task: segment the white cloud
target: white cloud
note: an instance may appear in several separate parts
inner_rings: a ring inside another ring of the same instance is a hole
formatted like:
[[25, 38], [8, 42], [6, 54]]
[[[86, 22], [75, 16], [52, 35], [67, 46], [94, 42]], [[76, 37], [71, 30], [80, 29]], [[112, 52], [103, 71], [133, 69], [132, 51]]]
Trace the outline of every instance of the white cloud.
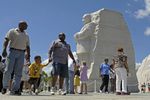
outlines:
[[139, 19], [141, 19], [150, 15], [150, 0], [144, 0], [145, 4], [145, 9], [139, 9], [139, 10], [135, 12], [135, 17]]
[[146, 36], [150, 36], [150, 27], [147, 27], [144, 33]]

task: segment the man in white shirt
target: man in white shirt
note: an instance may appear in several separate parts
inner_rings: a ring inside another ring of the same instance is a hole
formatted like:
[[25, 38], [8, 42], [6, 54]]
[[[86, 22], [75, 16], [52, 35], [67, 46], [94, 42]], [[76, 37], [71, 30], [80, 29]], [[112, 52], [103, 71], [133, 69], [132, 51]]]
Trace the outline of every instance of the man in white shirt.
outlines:
[[26, 50], [27, 54], [27, 58], [27, 62], [30, 62], [30, 50], [29, 37], [25, 30], [26, 30], [28, 26], [26, 22], [24, 21], [20, 21], [18, 25], [18, 28], [14, 29], [10, 29], [6, 35], [5, 40], [3, 46], [3, 51], [2, 56], [5, 57], [7, 56], [7, 49], [9, 43], [9, 52], [10, 50], [8, 57], [7, 57], [7, 61], [6, 70], [4, 72], [3, 81], [3, 85], [2, 94], [5, 94], [7, 91], [8, 86], [9, 88], [9, 80], [10, 82], [12, 72], [14, 71], [14, 77], [12, 85], [12, 88], [10, 94], [13, 95], [21, 95], [21, 92], [19, 91], [21, 78], [22, 74], [22, 70], [24, 62], [25, 52]]

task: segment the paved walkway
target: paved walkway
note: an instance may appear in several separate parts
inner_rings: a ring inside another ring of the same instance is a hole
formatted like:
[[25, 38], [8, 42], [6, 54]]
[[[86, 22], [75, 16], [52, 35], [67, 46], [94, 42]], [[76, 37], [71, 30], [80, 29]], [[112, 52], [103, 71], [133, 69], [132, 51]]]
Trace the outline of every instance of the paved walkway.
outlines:
[[5, 94], [7, 95], [1, 95], [0, 93], [0, 100], [148, 100], [150, 99], [150, 95], [149, 93], [145, 94], [141, 94], [135, 93], [128, 96], [117, 96], [113, 94], [104, 94], [94, 93], [90, 93], [87, 95], [69, 95], [63, 96], [57, 95], [51, 96], [50, 93], [46, 92], [42, 92], [44, 93], [40, 93], [38, 96], [32, 95], [33, 96], [25, 94], [24, 94], [21, 96], [12, 96]]

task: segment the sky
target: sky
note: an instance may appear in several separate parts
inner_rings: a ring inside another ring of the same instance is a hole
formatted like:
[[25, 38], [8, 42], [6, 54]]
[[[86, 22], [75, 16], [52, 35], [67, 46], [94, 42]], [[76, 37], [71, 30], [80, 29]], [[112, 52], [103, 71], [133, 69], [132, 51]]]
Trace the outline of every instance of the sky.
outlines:
[[35, 55], [41, 55], [44, 61], [48, 56], [48, 50], [53, 40], [57, 39], [58, 33], [62, 32], [66, 33], [67, 38], [66, 39], [67, 42], [70, 43], [72, 51], [76, 51], [76, 44], [73, 35], [81, 29], [83, 25], [82, 18], [83, 14], [94, 12], [103, 8], [111, 9], [122, 13], [125, 19], [129, 29], [133, 43], [134, 46], [136, 62], [138, 63], [142, 62], [143, 59], [150, 54], [150, 44], [149, 46], [150, 40], [150, 0], [0, 0], [0, 54], [2, 51], [4, 38], [8, 30], [12, 28], [16, 28], [20, 20], [24, 20], [28, 22], [28, 27], [27, 31], [30, 37], [31, 49], [31, 57], [32, 55], [31, 61]]

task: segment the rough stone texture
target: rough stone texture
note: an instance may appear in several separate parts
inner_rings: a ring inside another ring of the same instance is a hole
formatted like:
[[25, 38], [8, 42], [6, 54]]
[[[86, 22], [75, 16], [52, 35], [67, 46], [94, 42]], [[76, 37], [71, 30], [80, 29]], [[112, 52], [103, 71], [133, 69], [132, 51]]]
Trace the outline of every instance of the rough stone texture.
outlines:
[[137, 73], [137, 77], [139, 85], [139, 90], [141, 90], [141, 86], [144, 82], [146, 85], [146, 91], [148, 91], [147, 88], [148, 90], [147, 85], [149, 82], [150, 84], [150, 55], [148, 56], [143, 60], [141, 65], [138, 69]]
[[135, 68], [135, 58], [134, 49], [132, 43], [131, 37], [126, 23], [121, 13], [114, 11], [106, 9], [102, 9], [100, 10], [89, 14], [85, 14], [83, 17], [84, 26], [83, 26], [81, 30], [74, 35], [77, 45], [77, 54], [79, 58], [80, 61], [86, 61], [89, 67], [88, 74], [90, 80], [98, 80], [99, 78], [99, 67], [105, 57], [107, 57], [110, 59], [110, 63], [112, 62], [113, 56], [114, 56], [118, 53], [116, 52], [118, 47], [123, 47], [125, 51], [125, 53], [128, 57], [128, 62], [131, 75], [128, 79], [128, 86], [130, 91], [137, 91], [137, 82]]

